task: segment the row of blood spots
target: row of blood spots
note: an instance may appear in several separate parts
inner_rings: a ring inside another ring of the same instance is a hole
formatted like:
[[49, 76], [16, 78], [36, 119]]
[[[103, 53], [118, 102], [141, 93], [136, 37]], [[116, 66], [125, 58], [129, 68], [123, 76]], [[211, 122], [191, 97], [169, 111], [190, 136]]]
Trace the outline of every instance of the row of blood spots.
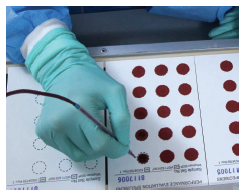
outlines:
[[[165, 128], [161, 128], [158, 133], [158, 137], [163, 140], [169, 140], [171, 139], [173, 135], [173, 131], [168, 127], [163, 127]], [[182, 130], [182, 135], [187, 138], [193, 138], [196, 134], [196, 130], [194, 126], [188, 125], [189, 126], [185, 126]], [[135, 134], [135, 138], [139, 141], [145, 141], [148, 137], [148, 132], [144, 129], [139, 129]], [[236, 126], [235, 124], [234, 126]]]
[[[165, 128], [161, 128], [158, 133], [159, 138], [163, 140], [169, 140], [171, 139], [173, 135], [173, 131], [168, 127], [163, 127]], [[182, 129], [182, 135], [187, 138], [192, 138], [196, 135], [196, 131], [195, 127], [194, 127], [190, 125], [186, 126]]]
[[[164, 85], [161, 85], [157, 86], [157, 87], [155, 91], [157, 96], [162, 97], [166, 97], [169, 93], [170, 91], [168, 86]], [[141, 98], [145, 96], [146, 94], [146, 89], [144, 87], [140, 86], [134, 88], [132, 93], [135, 98]], [[190, 85], [186, 83], [184, 83], [180, 85], [178, 89], [179, 93], [183, 95], [188, 95], [190, 94], [192, 89]]]
[[[239, 111], [239, 102], [232, 100], [231, 100], [226, 103], [226, 108], [229, 112], [234, 113]], [[236, 90], [237, 86], [236, 82], [232, 80], [226, 80], [223, 84], [223, 88], [228, 92], [233, 92]], [[231, 71], [233, 69], [233, 65], [231, 61], [225, 60], [220, 63], [220, 67], [222, 71], [227, 72]], [[238, 121], [234, 121], [230, 123], [229, 128], [230, 132], [233, 134], [239, 134], [239, 123]], [[232, 146], [232, 152], [237, 156], [239, 156], [239, 143], [237, 143]]]
[[[167, 150], [162, 151], [159, 157], [160, 157], [160, 160], [165, 163], [169, 163], [173, 161], [175, 157], [174, 151], [173, 153], [172, 151], [167, 149]], [[189, 149], [185, 150], [184, 155], [185, 159], [189, 161], [195, 161], [198, 157], [199, 153], [198, 152], [195, 148], [187, 148]]]
[[[144, 107], [138, 107], [140, 108], [136, 108], [134, 112], [134, 117], [139, 120], [145, 119], [147, 117], [148, 113], [147, 109]], [[192, 115], [194, 112], [194, 107], [189, 104], [183, 104], [180, 109], [180, 114], [181, 112], [182, 116], [188, 117]], [[165, 118], [169, 116], [171, 112], [170, 108], [167, 106], [162, 105], [157, 109], [157, 113], [159, 117]]]

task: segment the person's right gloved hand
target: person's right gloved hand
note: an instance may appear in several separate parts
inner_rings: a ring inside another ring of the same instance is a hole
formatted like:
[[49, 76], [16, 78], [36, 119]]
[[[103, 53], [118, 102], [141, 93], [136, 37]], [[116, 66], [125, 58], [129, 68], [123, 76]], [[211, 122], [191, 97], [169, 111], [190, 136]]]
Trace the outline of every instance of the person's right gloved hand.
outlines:
[[239, 38], [239, 7], [235, 7], [226, 14], [225, 15], [223, 20], [219, 23], [220, 25], [209, 32], [209, 37], [213, 39], [224, 39]]
[[36, 126], [36, 134], [48, 145], [60, 151], [65, 154], [73, 160], [77, 162], [94, 159], [104, 156], [111, 158], [118, 158], [128, 153], [129, 149], [129, 144], [130, 116], [126, 99], [126, 91], [123, 85], [119, 84], [97, 65], [95, 61], [90, 57], [87, 50], [84, 45], [77, 41], [74, 34], [66, 28], [56, 28], [45, 35], [41, 40], [36, 43], [27, 57], [25, 64], [34, 77], [36, 81], [40, 83], [45, 91], [61, 95], [66, 97], [80, 105], [98, 120], [102, 122], [99, 114], [99, 110], [109, 109], [110, 120], [114, 134], [117, 137], [118, 141], [102, 131], [91, 121], [87, 117], [77, 110], [70, 104], [54, 98], [46, 97], [45, 98], [41, 113]]

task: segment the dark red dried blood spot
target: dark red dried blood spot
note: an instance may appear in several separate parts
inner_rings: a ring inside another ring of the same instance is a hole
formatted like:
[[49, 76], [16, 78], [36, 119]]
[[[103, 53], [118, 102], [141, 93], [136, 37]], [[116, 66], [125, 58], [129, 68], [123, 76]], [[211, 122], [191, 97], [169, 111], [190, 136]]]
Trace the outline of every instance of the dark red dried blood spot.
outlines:
[[160, 129], [158, 135], [161, 139], [166, 140], [168, 140], [172, 137], [173, 133], [171, 129], [167, 127]]
[[187, 160], [192, 161], [196, 160], [197, 159], [199, 154], [197, 150], [193, 148], [190, 148], [186, 150], [184, 154], [184, 156]]
[[232, 80], [228, 80], [224, 82], [223, 86], [226, 91], [230, 91], [231, 92], [235, 90], [237, 86], [235, 82]]
[[134, 115], [136, 119], [142, 119], [146, 118], [146, 117], [148, 114], [147, 110], [143, 107], [139, 107], [141, 108], [137, 108], [134, 112]]
[[183, 136], [187, 138], [191, 138], [195, 136], [196, 135], [196, 131], [195, 127], [188, 125], [190, 126], [185, 126], [182, 130], [182, 132]]
[[187, 104], [183, 104], [185, 105], [182, 105], [180, 109], [180, 113], [184, 116], [191, 116], [193, 114], [194, 110], [194, 109], [191, 105]]
[[237, 121], [232, 122], [229, 126], [229, 129], [231, 133], [238, 134], [239, 134], [239, 122]]
[[144, 97], [146, 93], [146, 89], [143, 87], [139, 86], [139, 87], [134, 88], [132, 94], [135, 96], [133, 97], [140, 98]]
[[160, 117], [165, 118], [169, 116], [171, 111], [170, 111], [169, 107], [165, 106], [160, 106], [157, 111], [157, 112]]
[[226, 105], [226, 108], [228, 111], [233, 113], [239, 111], [239, 102], [232, 100], [230, 101], [228, 101]]
[[168, 71], [168, 70], [167, 66], [166, 66], [162, 64], [161, 64], [157, 66], [156, 65], [155, 72], [156, 74], [160, 76], [164, 76]]
[[192, 89], [190, 85], [186, 83], [184, 83], [180, 85], [178, 91], [179, 89], [180, 94], [185, 95], [186, 95], [190, 94]]
[[133, 76], [134, 76], [138, 78], [142, 77], [142, 75], [143, 77], [145, 73], [145, 69], [141, 66], [136, 66], [132, 71]]
[[165, 150], [161, 152], [160, 157], [161, 161], [165, 163], [169, 163], [173, 161], [175, 157], [174, 153], [172, 151], [168, 150]]
[[160, 97], [164, 97], [168, 95], [169, 93], [169, 88], [167, 86], [163, 85], [159, 85], [156, 89], [156, 94]]
[[227, 72], [232, 70], [233, 69], [233, 65], [230, 61], [226, 60], [222, 62], [221, 61], [220, 67], [223, 71]]
[[233, 153], [237, 156], [239, 156], [239, 143], [235, 143], [237, 144], [233, 145], [232, 149]]
[[140, 141], [144, 141], [145, 140], [148, 138], [148, 133], [145, 129], [142, 129], [138, 130], [135, 134], [136, 139]]
[[178, 73], [182, 75], [186, 75], [189, 71], [190, 69], [188, 65], [184, 63], [182, 63], [178, 65], [176, 69]]
[[146, 153], [142, 153], [138, 155], [137, 159], [139, 163], [144, 164], [148, 162], [149, 160], [149, 155]]

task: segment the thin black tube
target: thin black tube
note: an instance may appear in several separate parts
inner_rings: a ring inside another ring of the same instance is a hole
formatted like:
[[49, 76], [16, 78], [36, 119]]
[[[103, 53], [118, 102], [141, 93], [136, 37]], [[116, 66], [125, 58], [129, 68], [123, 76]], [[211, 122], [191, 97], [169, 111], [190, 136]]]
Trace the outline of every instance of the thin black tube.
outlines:
[[71, 104], [74, 106], [76, 105], [76, 103], [67, 98], [56, 94], [45, 92], [35, 90], [25, 89], [21, 89], [12, 91], [6, 93], [6, 97], [13, 95], [22, 93], [26, 93], [45, 96], [56, 98], [62, 100]]

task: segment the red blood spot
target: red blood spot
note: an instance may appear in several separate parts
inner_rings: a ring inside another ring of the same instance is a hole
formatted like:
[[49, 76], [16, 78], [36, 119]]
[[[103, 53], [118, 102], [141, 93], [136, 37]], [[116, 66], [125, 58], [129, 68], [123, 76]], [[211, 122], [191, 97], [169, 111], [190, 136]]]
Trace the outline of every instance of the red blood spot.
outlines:
[[133, 97], [140, 98], [144, 97], [146, 93], [146, 89], [143, 87], [139, 86], [139, 87], [134, 88], [132, 94], [135, 96]]
[[235, 143], [237, 144], [233, 145], [232, 149], [233, 153], [237, 156], [239, 156], [239, 143]]
[[189, 71], [190, 69], [188, 65], [184, 63], [182, 63], [178, 65], [177, 68], [176, 67], [178, 73], [182, 75], [186, 75]]
[[229, 129], [231, 133], [238, 134], [239, 134], [239, 122], [235, 121], [233, 122], [229, 125]]
[[239, 111], [239, 102], [237, 102], [233, 100], [229, 101], [228, 101], [226, 105], [226, 108], [228, 111], [233, 113]]
[[148, 162], [149, 160], [149, 155], [146, 153], [142, 153], [138, 155], [137, 160], [139, 163], [144, 164]]
[[167, 127], [160, 129], [158, 135], [161, 139], [166, 140], [168, 140], [172, 137], [173, 133], [171, 129]]
[[175, 157], [174, 153], [172, 151], [168, 150], [165, 150], [161, 152], [160, 157], [161, 161], [165, 163], [169, 163], [173, 161]]
[[188, 125], [190, 126], [185, 126], [182, 130], [182, 132], [183, 136], [187, 138], [191, 138], [195, 136], [196, 135], [196, 131], [195, 127]]
[[227, 72], [232, 70], [233, 69], [233, 65], [230, 61], [224, 60], [226, 61], [221, 62], [220, 67], [223, 71]]
[[186, 150], [184, 154], [184, 156], [187, 160], [192, 161], [196, 160], [197, 159], [199, 154], [197, 150], [193, 148], [190, 148]]
[[145, 72], [145, 69], [141, 66], [137, 66], [132, 70], [132, 74], [136, 77], [139, 78], [143, 76], [144, 76]]
[[179, 89], [179, 91], [182, 95], [186, 95], [190, 94], [190, 93], [192, 89], [190, 85], [186, 83], [184, 83], [180, 85], [178, 91]]
[[145, 140], [148, 138], [148, 133], [145, 129], [142, 129], [138, 130], [135, 134], [136, 139], [140, 141], [144, 141]]
[[160, 97], [164, 97], [168, 95], [169, 93], [169, 88], [167, 86], [163, 85], [159, 85], [156, 89], [156, 94]]
[[228, 80], [224, 82], [223, 86], [226, 91], [230, 91], [231, 92], [235, 90], [237, 85], [236, 84], [233, 80]]
[[185, 105], [182, 105], [180, 109], [180, 113], [184, 116], [191, 116], [193, 114], [194, 110], [194, 109], [191, 105], [187, 104], [183, 104]]
[[156, 65], [155, 72], [156, 74], [160, 76], [161, 76], [165, 75], [168, 71], [168, 70], [167, 66], [166, 66], [162, 64], [161, 64], [157, 66]]
[[160, 106], [157, 111], [157, 112], [160, 117], [165, 118], [169, 116], [170, 115], [170, 111], [169, 107], [165, 106]]
[[136, 119], [142, 119], [146, 118], [146, 117], [148, 114], [147, 110], [143, 107], [139, 107], [141, 108], [137, 108], [134, 112], [134, 115]]

